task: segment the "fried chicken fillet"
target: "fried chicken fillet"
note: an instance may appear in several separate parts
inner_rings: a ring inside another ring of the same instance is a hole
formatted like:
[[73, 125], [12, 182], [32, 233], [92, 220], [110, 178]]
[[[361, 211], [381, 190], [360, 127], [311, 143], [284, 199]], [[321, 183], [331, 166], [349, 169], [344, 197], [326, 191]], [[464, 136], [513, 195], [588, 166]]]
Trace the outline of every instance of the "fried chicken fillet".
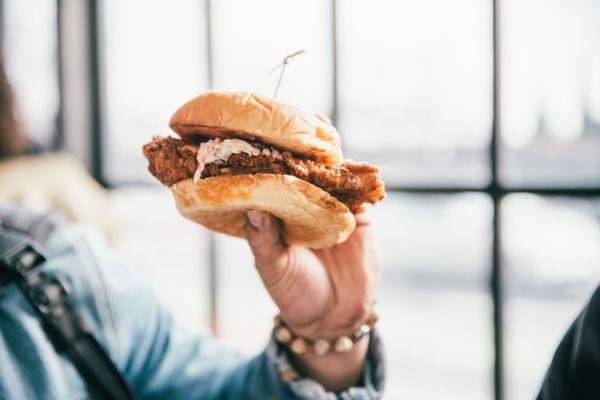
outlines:
[[[284, 151], [279, 159], [270, 154], [250, 155], [246, 153], [233, 154], [225, 161], [209, 163], [205, 165], [200, 177], [204, 179], [212, 176], [254, 174], [261, 173], [293, 175], [314, 185], [325, 191], [343, 203], [354, 213], [361, 212], [365, 203], [373, 204], [383, 199], [385, 195], [384, 186], [378, 175], [378, 169], [370, 164], [347, 161], [338, 166], [327, 166], [308, 159], [292, 155], [289, 151]], [[172, 137], [156, 137], [142, 148], [149, 163], [148, 168], [151, 174], [169, 188], [181, 180], [192, 178], [198, 168], [197, 154], [199, 147]], [[262, 150], [267, 146], [254, 142], [253, 146]]]

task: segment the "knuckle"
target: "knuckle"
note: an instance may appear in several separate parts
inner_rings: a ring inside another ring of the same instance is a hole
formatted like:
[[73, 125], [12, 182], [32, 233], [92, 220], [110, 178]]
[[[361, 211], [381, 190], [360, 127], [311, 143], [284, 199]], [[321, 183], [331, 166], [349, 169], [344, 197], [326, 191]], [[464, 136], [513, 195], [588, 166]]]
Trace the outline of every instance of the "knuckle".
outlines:
[[356, 304], [355, 304], [353, 308], [354, 308], [353, 315], [357, 321], [362, 322], [362, 320], [366, 317], [370, 310], [370, 308], [366, 301], [361, 301]]
[[348, 304], [348, 306], [346, 307], [343, 319], [343, 324], [349, 328], [355, 327], [364, 321], [370, 311], [369, 304], [365, 301], [360, 300], [356, 300]]

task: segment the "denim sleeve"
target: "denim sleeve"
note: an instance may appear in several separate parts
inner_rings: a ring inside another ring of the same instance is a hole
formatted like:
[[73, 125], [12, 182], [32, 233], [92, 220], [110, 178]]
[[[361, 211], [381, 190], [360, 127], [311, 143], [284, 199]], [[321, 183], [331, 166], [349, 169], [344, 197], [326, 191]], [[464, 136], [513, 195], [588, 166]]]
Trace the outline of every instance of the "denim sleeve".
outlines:
[[384, 379], [384, 367], [381, 342], [376, 334], [372, 337], [365, 369], [360, 387], [353, 387], [340, 394], [327, 393], [316, 381], [308, 379], [290, 379], [291, 368], [284, 350], [272, 338], [264, 351], [254, 357], [247, 357], [228, 347], [208, 334], [198, 335], [188, 333], [159, 302], [149, 286], [138, 273], [113, 262], [102, 269], [104, 284], [114, 318], [118, 347], [115, 358], [138, 399], [146, 399], [358, 399], [378, 399], [381, 395]]

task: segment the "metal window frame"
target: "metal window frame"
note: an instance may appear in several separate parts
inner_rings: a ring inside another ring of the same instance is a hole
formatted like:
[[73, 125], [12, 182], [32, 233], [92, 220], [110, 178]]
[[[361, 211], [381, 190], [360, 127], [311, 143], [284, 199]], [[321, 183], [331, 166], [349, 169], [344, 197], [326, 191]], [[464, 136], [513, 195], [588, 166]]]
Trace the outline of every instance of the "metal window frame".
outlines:
[[91, 143], [90, 154], [90, 167], [92, 176], [101, 184], [105, 186], [107, 183], [104, 177], [104, 143], [103, 139], [105, 110], [103, 106], [102, 84], [102, 75], [104, 66], [101, 49], [102, 42], [101, 41], [103, 30], [100, 6], [101, 0], [88, 0], [87, 12], [89, 72], [90, 104], [89, 104], [91, 124], [90, 139]]
[[[488, 148], [489, 169], [491, 173], [489, 184], [484, 186], [412, 186], [394, 185], [386, 189], [390, 192], [425, 194], [450, 194], [472, 192], [487, 194], [493, 203], [493, 216], [492, 249], [490, 258], [489, 290], [493, 304], [492, 320], [494, 329], [493, 341], [494, 349], [493, 391], [495, 400], [505, 399], [504, 337], [504, 305], [501, 231], [502, 225], [502, 199], [507, 195], [515, 193], [527, 193], [548, 196], [587, 197], [600, 196], [600, 187], [535, 187], [531, 186], [515, 187], [505, 187], [499, 179], [500, 153], [500, 84], [501, 80], [500, 59], [500, 0], [490, 0], [492, 4], [492, 84], [493, 88], [492, 103], [493, 114], [491, 132], [491, 138]], [[89, 77], [92, 90], [89, 107], [93, 112], [90, 139], [92, 143], [90, 156], [92, 173], [101, 183], [106, 184], [103, 180], [103, 115], [101, 92], [101, 76], [103, 65], [99, 64], [101, 52], [99, 39], [102, 35], [102, 26], [99, 20], [98, 5], [103, 1], [89, 0], [89, 12], [88, 16], [90, 47], [89, 55], [91, 63]], [[330, 0], [331, 14], [332, 73], [333, 71], [331, 113], [333, 122], [336, 123], [339, 115], [339, 90], [338, 25], [338, 16], [339, 6], [337, 0]], [[211, 235], [208, 244], [209, 278], [209, 311], [212, 329], [216, 332], [218, 324], [218, 297], [217, 252], [215, 236]], [[209, 87], [213, 86], [213, 40], [212, 29], [211, 0], [204, 0], [206, 15], [206, 32], [207, 36], [206, 57]], [[61, 0], [56, 0], [60, 6]]]
[[[208, 277], [208, 292], [209, 321], [211, 330], [216, 337], [219, 333], [218, 308], [219, 304], [218, 293], [218, 284], [219, 280], [218, 269], [218, 251], [216, 234], [213, 232], [209, 232], [207, 241]], [[213, 89], [214, 85], [213, 64], [214, 66], [213, 53], [212, 9], [212, 4], [211, 0], [204, 0], [206, 29], [205, 28], [206, 40], [206, 52], [207, 80], [209, 89]]]
[[56, 0], [56, 12], [55, 16], [56, 22], [56, 47], [57, 73], [57, 80], [59, 91], [59, 102], [58, 111], [55, 120], [55, 133], [52, 142], [52, 150], [58, 150], [64, 148], [64, 133], [63, 118], [64, 120], [63, 111], [64, 104], [63, 93], [63, 76], [62, 45], [63, 38], [62, 19], [60, 10], [61, 8], [61, 0]]

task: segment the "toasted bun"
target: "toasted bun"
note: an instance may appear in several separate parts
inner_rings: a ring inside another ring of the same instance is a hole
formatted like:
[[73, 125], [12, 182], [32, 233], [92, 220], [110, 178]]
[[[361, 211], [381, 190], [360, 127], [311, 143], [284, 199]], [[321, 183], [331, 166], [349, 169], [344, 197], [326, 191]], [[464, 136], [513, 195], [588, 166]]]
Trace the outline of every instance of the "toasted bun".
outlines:
[[283, 223], [282, 235], [285, 243], [302, 245], [312, 248], [322, 248], [331, 246], [345, 241], [355, 227], [355, 219], [347, 207], [324, 191], [309, 183], [289, 175], [256, 174], [252, 175], [218, 176], [202, 179], [196, 184], [191, 178], [173, 185], [172, 190], [178, 210], [185, 217], [213, 230], [239, 237], [245, 237], [246, 211], [251, 210], [264, 211], [280, 219]]
[[259, 141], [311, 158], [328, 165], [337, 165], [343, 161], [340, 138], [336, 129], [322, 118], [307, 114], [295, 107], [280, 101], [259, 96], [251, 93], [237, 92], [207, 92], [193, 99], [178, 109], [171, 118], [170, 127], [183, 138], [199, 135], [211, 137], [241, 137]]

